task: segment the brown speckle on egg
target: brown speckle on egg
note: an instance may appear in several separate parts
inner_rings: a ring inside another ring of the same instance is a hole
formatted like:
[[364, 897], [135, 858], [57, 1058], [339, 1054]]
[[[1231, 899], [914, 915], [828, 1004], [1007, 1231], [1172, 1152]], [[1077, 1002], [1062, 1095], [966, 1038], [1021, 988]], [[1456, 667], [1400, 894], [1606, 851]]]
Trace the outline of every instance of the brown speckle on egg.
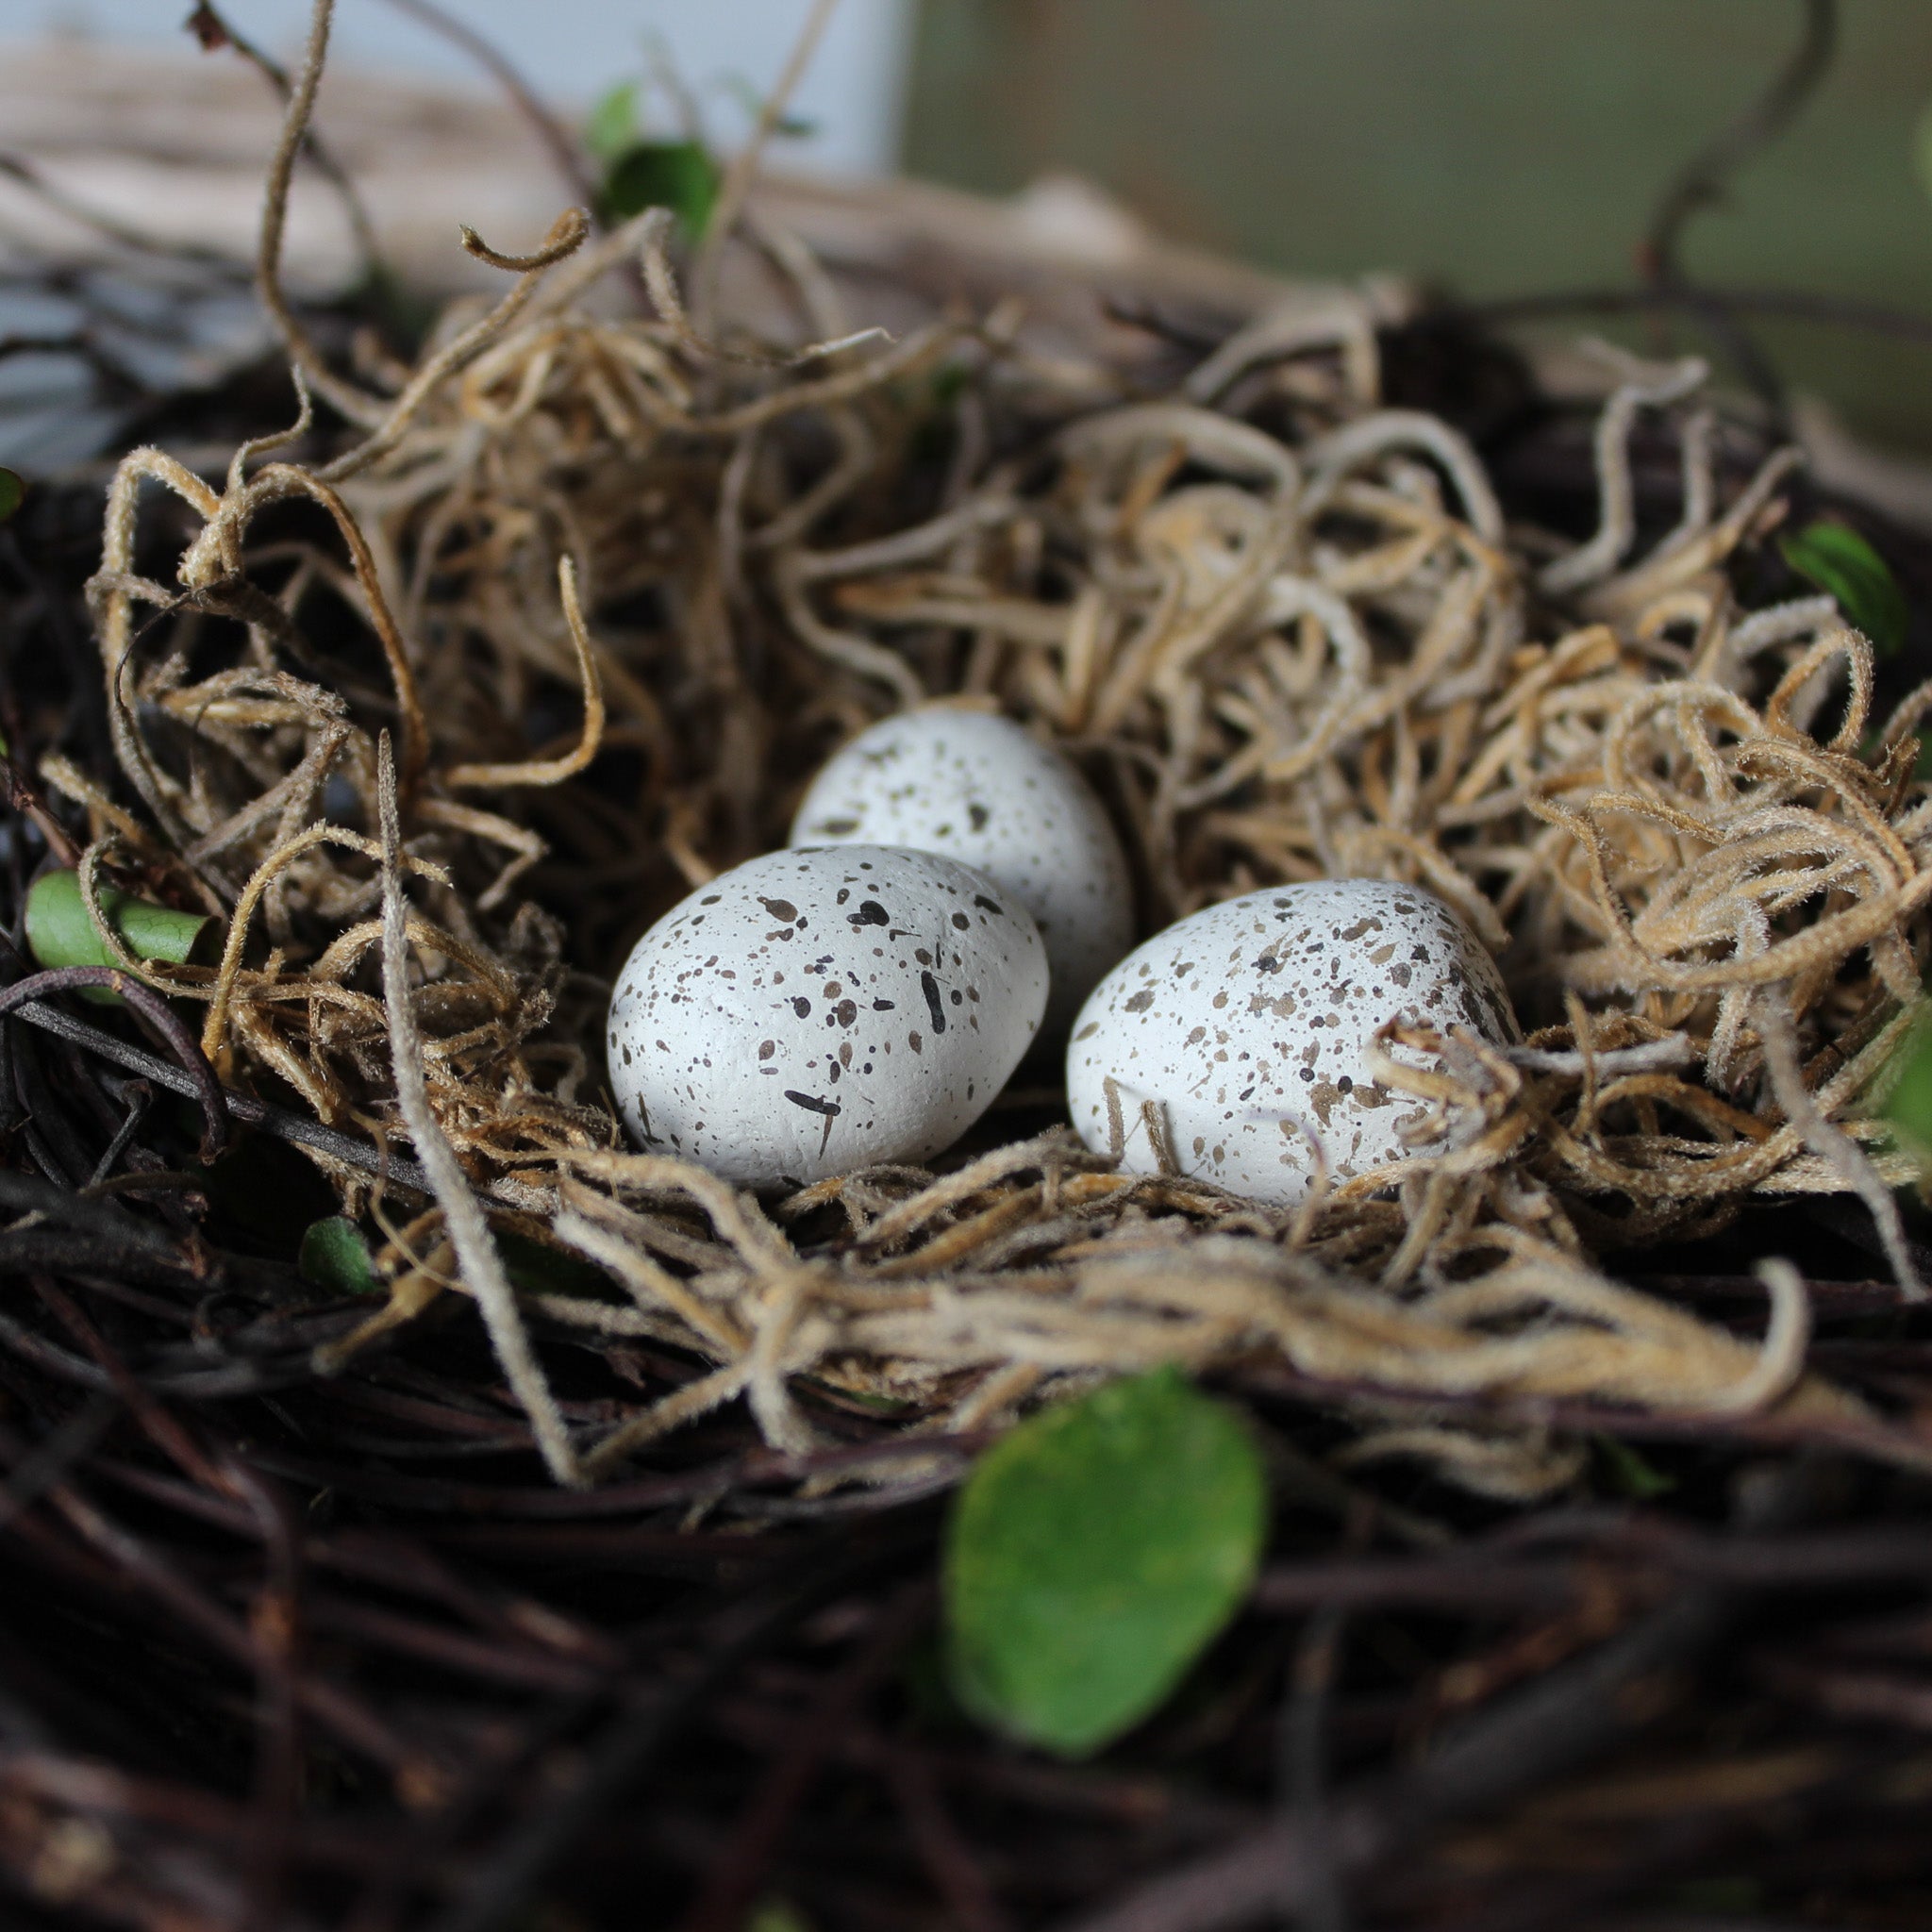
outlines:
[[[1070, 1110], [1089, 1147], [1108, 1151], [1105, 1085], [1114, 1082], [1125, 1106], [1124, 1163], [1129, 1172], [1157, 1173], [1160, 1162], [1139, 1110], [1142, 1101], [1156, 1102], [1185, 1169], [1259, 1200], [1291, 1205], [1307, 1192], [1319, 1143], [1332, 1176], [1346, 1179], [1412, 1152], [1403, 1134], [1427, 1112], [1413, 1097], [1384, 1086], [1370, 1056], [1378, 1029], [1394, 1021], [1459, 1027], [1501, 1044], [1519, 1036], [1507, 993], [1487, 951], [1449, 908], [1420, 889], [1370, 880], [1330, 880], [1265, 891], [1203, 909], [1141, 947], [1096, 987], [1075, 1026], [1066, 1060]], [[1386, 1051], [1397, 1064], [1426, 1065], [1419, 1050], [1392, 1044]], [[1242, 941], [1271, 930], [1274, 936], [1261, 948]], [[1168, 989], [1157, 1011], [1153, 988]]]
[[[641, 1145], [667, 1147], [744, 1185], [812, 1179], [877, 1161], [927, 1159], [950, 1143], [1000, 1090], [1037, 1032], [1047, 993], [1046, 959], [1037, 930], [1024, 915], [996, 926], [966, 921], [956, 946], [919, 968], [869, 942], [898, 913], [924, 934], [951, 926], [956, 905], [983, 895], [988, 880], [939, 854], [841, 846], [770, 855], [719, 877], [645, 933], [621, 974], [609, 1010], [608, 1072], [626, 1126]], [[916, 1058], [891, 1058], [890, 1041], [862, 1041], [861, 1017], [904, 1008], [933, 1010], [932, 1033], [911, 1037]], [[781, 991], [786, 974], [772, 962], [812, 927], [820, 950], [804, 967], [806, 991]], [[975, 1008], [970, 1029], [947, 1028], [946, 1009], [965, 1004], [970, 977]]]

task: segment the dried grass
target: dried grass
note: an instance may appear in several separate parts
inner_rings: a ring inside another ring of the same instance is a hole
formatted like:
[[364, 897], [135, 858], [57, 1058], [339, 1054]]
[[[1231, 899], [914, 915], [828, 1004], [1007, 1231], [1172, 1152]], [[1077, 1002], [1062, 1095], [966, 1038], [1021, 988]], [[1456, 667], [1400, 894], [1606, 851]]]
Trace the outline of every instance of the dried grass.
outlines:
[[[45, 775], [90, 813], [86, 880], [116, 867], [229, 922], [219, 968], [125, 968], [207, 1008], [204, 1047], [228, 1078], [292, 1089], [321, 1120], [415, 1148], [437, 1195], [390, 1251], [399, 1320], [450, 1284], [475, 1297], [558, 1477], [596, 1475], [678, 1423], [742, 1394], [774, 1445], [810, 1447], [799, 1377], [903, 1402], [911, 1427], [980, 1426], [1095, 1377], [1166, 1359], [1208, 1370], [1261, 1357], [1395, 1394], [1586, 1397], [1679, 1410], [1854, 1408], [1804, 1370], [1803, 1286], [1781, 1272], [1761, 1350], [1605, 1277], [1593, 1254], [1720, 1227], [1753, 1197], [1852, 1190], [1869, 1201], [1917, 1294], [1889, 1187], [1911, 1176], [1874, 1119], [1894, 1047], [1918, 1020], [1932, 891], [1932, 790], [1915, 776], [1924, 689], [1874, 731], [1872, 648], [1822, 600], [1740, 610], [1726, 568], [1775, 523], [1789, 452], [1723, 503], [1697, 366], [1625, 367], [1597, 433], [1601, 527], [1575, 549], [1507, 526], [1479, 457], [1445, 422], [1382, 407], [1367, 311], [1245, 330], [1169, 397], [1128, 397], [1107, 367], [1042, 363], [1018, 346], [1012, 315], [949, 319], [897, 342], [857, 332], [802, 246], [756, 221], [712, 246], [758, 250], [794, 302], [796, 341], [756, 341], [726, 318], [687, 315], [661, 212], [595, 241], [573, 210], [528, 258], [467, 244], [517, 279], [492, 309], [457, 308], [392, 395], [331, 374], [278, 293], [279, 207], [326, 47], [324, 0], [272, 180], [260, 279], [306, 387], [296, 427], [239, 451], [218, 491], [155, 448], [134, 451], [116, 475], [93, 597], [114, 747], [138, 816], [64, 764]], [[691, 884], [777, 842], [804, 779], [841, 737], [892, 708], [941, 695], [999, 706], [1076, 757], [1118, 808], [1150, 926], [1276, 880], [1369, 874], [1428, 886], [1494, 946], [1532, 1030], [1520, 1051], [1420, 1034], [1441, 1071], [1385, 1070], [1432, 1110], [1412, 1158], [1277, 1215], [1179, 1175], [1127, 1178], [1058, 1130], [940, 1174], [880, 1168], [758, 1203], [680, 1163], [623, 1152], [591, 1060], [606, 988], [587, 972]], [[596, 1440], [572, 1439], [523, 1330], [531, 1316], [591, 1338], [656, 1337], [718, 1369]], [[1478, 1490], [1529, 1496], [1568, 1479], [1574, 1452], [1538, 1439], [1408, 1426], [1355, 1451], [1418, 1455]], [[1626, 446], [1640, 410], [1681, 423], [1683, 523], [1640, 556]], [[511, 1291], [485, 1219], [591, 1259], [611, 1282], [608, 1299]], [[170, 490], [200, 523], [170, 586], [135, 574], [142, 484]], [[363, 433], [326, 463], [275, 458], [308, 425], [311, 387]], [[658, 312], [612, 319], [592, 294], [635, 263]], [[364, 1174], [338, 1171], [349, 1212], [382, 1205]], [[1261, 402], [1294, 424], [1280, 437], [1242, 419]]]

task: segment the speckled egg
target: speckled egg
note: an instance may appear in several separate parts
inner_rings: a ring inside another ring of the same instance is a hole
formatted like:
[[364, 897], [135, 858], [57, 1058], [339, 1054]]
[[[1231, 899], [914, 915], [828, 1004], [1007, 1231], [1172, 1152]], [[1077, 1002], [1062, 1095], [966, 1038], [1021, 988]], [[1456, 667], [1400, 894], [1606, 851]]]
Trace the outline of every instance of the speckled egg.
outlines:
[[[1422, 1103], [1377, 1081], [1368, 1053], [1378, 1028], [1395, 1019], [1445, 1030], [1458, 1024], [1499, 1045], [1521, 1038], [1507, 992], [1485, 947], [1450, 908], [1429, 892], [1406, 885], [1355, 878], [1272, 888], [1208, 908], [1167, 929], [1131, 954], [1095, 990], [1075, 1022], [1066, 1061], [1072, 1121], [1089, 1147], [1108, 1152], [1113, 1137], [1106, 1082], [1114, 1081], [1127, 1172], [1160, 1171], [1141, 1104], [1152, 1100], [1179, 1170], [1263, 1202], [1290, 1206], [1305, 1196], [1316, 1168], [1308, 1136], [1318, 1137], [1333, 1178], [1348, 1178], [1413, 1152], [1397, 1129], [1422, 1117]], [[1390, 1057], [1415, 1066], [1431, 1064], [1420, 1051], [1394, 1046]]]
[[874, 1162], [923, 1160], [950, 1145], [992, 1102], [1035, 1037], [1045, 1006], [1048, 974], [1044, 951], [1032, 919], [988, 877], [941, 855], [855, 845], [772, 853], [724, 874], [685, 898], [639, 941], [618, 979], [608, 1021], [608, 1074], [625, 1126], [642, 1148], [687, 1158], [737, 1183], [807, 1182]]
[[791, 831], [794, 846], [862, 841], [941, 853], [986, 874], [1032, 916], [1045, 943], [1053, 981], [1043, 1033], [1062, 1037], [1090, 990], [1133, 943], [1132, 891], [1121, 844], [1096, 795], [1070, 761], [1008, 718], [958, 707], [928, 706], [889, 718], [862, 732], [827, 763], [806, 794]]

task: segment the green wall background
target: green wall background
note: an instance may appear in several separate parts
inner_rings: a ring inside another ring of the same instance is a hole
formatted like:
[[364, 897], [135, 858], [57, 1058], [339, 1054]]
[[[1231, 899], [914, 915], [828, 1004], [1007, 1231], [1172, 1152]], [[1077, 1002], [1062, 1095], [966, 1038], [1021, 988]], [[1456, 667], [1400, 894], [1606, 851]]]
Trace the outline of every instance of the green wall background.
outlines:
[[[910, 173], [994, 192], [1012, 192], [1053, 166], [1085, 173], [1167, 232], [1290, 272], [1344, 275], [1389, 269], [1436, 277], [1474, 297], [1634, 282], [1634, 252], [1657, 192], [1678, 165], [1754, 95], [1795, 42], [1801, 15], [1792, 0], [921, 0], [904, 157]], [[1684, 253], [1691, 272], [1707, 278], [1881, 299], [1932, 313], [1932, 204], [1913, 167], [1914, 129], [1932, 94], [1932, 5], [1926, 0], [1842, 0], [1837, 58], [1825, 83], [1782, 142], [1738, 175], [1729, 202], [1696, 220]], [[1868, 436], [1932, 449], [1932, 350], [1807, 325], [1780, 325], [1761, 336], [1792, 380], [1825, 394]]]

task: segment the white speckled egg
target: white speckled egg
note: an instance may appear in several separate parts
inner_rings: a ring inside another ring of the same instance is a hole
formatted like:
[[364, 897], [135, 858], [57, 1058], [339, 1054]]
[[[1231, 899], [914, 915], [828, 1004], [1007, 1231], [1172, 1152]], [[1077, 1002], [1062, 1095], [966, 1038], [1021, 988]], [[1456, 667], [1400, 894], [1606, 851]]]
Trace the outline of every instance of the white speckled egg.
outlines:
[[1043, 1013], [1049, 975], [1034, 922], [986, 876], [940, 855], [855, 845], [774, 852], [724, 874], [679, 903], [638, 941], [618, 979], [608, 1021], [608, 1074], [625, 1126], [642, 1148], [687, 1158], [737, 1183], [807, 1182], [877, 1161], [919, 1161], [945, 1148], [986, 1109], [1024, 1055]]
[[[1073, 1123], [1089, 1147], [1108, 1152], [1112, 1136], [1106, 1081], [1116, 1082], [1126, 1172], [1158, 1173], [1159, 1160], [1141, 1110], [1143, 1100], [1157, 1102], [1174, 1158], [1183, 1172], [1263, 1202], [1290, 1206], [1305, 1196], [1315, 1168], [1307, 1135], [1319, 1137], [1332, 1177], [1348, 1178], [1413, 1152], [1397, 1128], [1421, 1117], [1423, 1104], [1376, 1081], [1368, 1055], [1377, 1028], [1396, 1019], [1444, 1029], [1457, 1024], [1500, 1045], [1521, 1035], [1497, 970], [1483, 945], [1450, 908], [1426, 891], [1381, 880], [1325, 880], [1256, 891], [1191, 915], [1133, 952], [1095, 989], [1074, 1024], [1066, 1063]], [[1391, 1047], [1391, 1058], [1420, 1067], [1432, 1061], [1415, 1049]]]
[[1090, 990], [1133, 943], [1132, 890], [1119, 841], [1097, 797], [1071, 762], [1006, 717], [955, 707], [929, 706], [885, 719], [848, 743], [822, 769], [797, 812], [790, 836], [793, 846], [861, 841], [941, 853], [986, 874], [1034, 918], [1046, 948], [1053, 981], [1043, 1033], [1062, 1036]]

